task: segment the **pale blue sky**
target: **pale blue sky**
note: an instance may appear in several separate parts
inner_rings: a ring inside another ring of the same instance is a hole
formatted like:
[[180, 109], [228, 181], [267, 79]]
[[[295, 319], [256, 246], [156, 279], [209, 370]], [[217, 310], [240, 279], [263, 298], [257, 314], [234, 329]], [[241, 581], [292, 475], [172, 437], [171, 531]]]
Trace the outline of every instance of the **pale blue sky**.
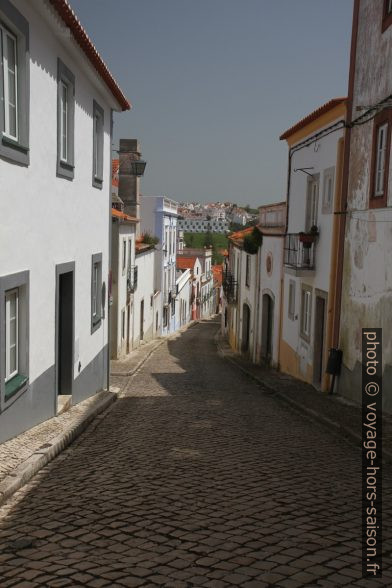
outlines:
[[279, 135], [299, 119], [332, 97], [346, 95], [347, 88], [353, 0], [210, 0], [71, 0], [71, 4], [121, 87], [133, 104], [132, 112], [115, 115], [115, 146], [120, 138], [139, 138], [144, 156], [148, 163], [141, 191], [146, 194], [165, 194], [177, 200], [198, 201], [220, 200], [257, 205], [286, 199], [287, 144], [279, 141]]

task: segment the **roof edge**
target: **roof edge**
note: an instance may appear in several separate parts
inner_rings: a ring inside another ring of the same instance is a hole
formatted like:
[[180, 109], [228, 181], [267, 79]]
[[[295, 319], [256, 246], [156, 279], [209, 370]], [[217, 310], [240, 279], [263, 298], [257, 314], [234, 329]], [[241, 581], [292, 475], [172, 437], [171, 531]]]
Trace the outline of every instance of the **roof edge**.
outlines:
[[122, 111], [130, 110], [132, 106], [120, 88], [85, 30], [67, 0], [48, 0], [63, 21], [69, 28], [75, 40], [105, 83], [121, 107]]
[[316, 120], [324, 114], [330, 111], [341, 104], [346, 103], [348, 99], [347, 97], [340, 97], [338, 98], [334, 98], [330, 100], [324, 104], [307, 115], [284, 132], [280, 135], [279, 139], [282, 140], [286, 139], [294, 134], [301, 129], [305, 127], [310, 123]]

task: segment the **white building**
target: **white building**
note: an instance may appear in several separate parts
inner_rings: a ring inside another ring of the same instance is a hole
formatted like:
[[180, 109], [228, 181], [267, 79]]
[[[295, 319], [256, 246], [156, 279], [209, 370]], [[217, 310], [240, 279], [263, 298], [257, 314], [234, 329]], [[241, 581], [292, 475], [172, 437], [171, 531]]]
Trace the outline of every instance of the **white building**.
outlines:
[[285, 241], [282, 322], [282, 336], [280, 346], [280, 365], [282, 370], [323, 390], [328, 388], [329, 380], [325, 372], [328, 350], [331, 346], [335, 298], [336, 256], [335, 252], [337, 215], [333, 214], [335, 210], [335, 197], [340, 188], [346, 113], [346, 98], [338, 98], [329, 101], [293, 126], [279, 138], [287, 140], [289, 147], [289, 190], [287, 199], [288, 225]]
[[177, 266], [181, 267], [180, 263], [182, 258], [190, 260], [185, 267], [192, 268], [192, 263], [194, 264], [197, 257], [200, 265], [200, 273], [197, 265], [193, 265], [196, 291], [196, 316], [194, 313], [192, 318], [209, 318], [214, 312], [214, 288], [212, 266], [212, 248], [207, 247], [201, 248], [195, 248], [187, 247], [178, 251]]
[[135, 348], [142, 342], [147, 342], [160, 335], [161, 322], [162, 316], [161, 291], [155, 287], [155, 271], [156, 257], [158, 253], [153, 244], [146, 244], [138, 240], [136, 244], [136, 262], [138, 280], [134, 295], [133, 316], [133, 348]]
[[176, 285], [177, 283], [176, 304], [176, 330], [186, 325], [191, 319], [191, 308], [192, 286], [192, 277], [191, 270], [188, 269], [183, 272], [177, 270], [177, 278]]
[[106, 386], [108, 378], [108, 275], [110, 250], [111, 198], [111, 143], [112, 111], [127, 110], [130, 106], [66, 1], [62, 0], [52, 3], [40, 0], [1, 0], [0, 5], [0, 36], [2, 67], [7, 73], [7, 84], [0, 84], [0, 172], [1, 182], [0, 219], [0, 442], [5, 440], [55, 415], [65, 397], [77, 403]]
[[111, 270], [112, 274], [111, 309], [111, 359], [120, 359], [130, 352], [133, 346], [133, 301], [134, 295], [138, 282], [138, 275], [135, 260], [135, 236], [137, 219], [119, 210], [112, 208], [112, 227]]
[[186, 217], [182, 219], [178, 219], [178, 228], [185, 232], [196, 233], [204, 233], [208, 232], [224, 234], [229, 231], [230, 222], [224, 218], [218, 218], [218, 217], [210, 219], [202, 218], [198, 218]]
[[176, 254], [177, 232], [177, 208], [178, 204], [172, 200], [164, 196], [143, 196], [141, 198], [141, 229], [142, 233], [147, 233], [158, 238], [159, 242], [156, 248], [156, 254], [155, 279], [156, 289], [160, 290], [162, 294], [162, 312], [161, 335], [168, 335], [176, 330]]

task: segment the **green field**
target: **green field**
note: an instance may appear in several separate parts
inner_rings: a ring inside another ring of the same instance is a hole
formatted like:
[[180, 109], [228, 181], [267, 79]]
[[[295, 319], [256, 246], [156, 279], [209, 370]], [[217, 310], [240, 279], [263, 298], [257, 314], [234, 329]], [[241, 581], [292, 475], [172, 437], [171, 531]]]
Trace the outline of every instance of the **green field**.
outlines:
[[222, 234], [216, 233], [191, 233], [185, 232], [184, 235], [185, 243], [186, 247], [201, 248], [205, 246], [212, 246], [213, 250], [213, 264], [219, 264], [223, 262], [223, 256], [219, 253], [218, 249], [227, 249], [228, 244], [228, 240], [226, 236]]

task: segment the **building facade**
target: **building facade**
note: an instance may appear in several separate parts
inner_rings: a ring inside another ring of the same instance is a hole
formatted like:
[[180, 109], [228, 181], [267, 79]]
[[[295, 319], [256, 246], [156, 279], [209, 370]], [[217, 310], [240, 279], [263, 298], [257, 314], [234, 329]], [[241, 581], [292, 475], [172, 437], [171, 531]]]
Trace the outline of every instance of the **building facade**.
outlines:
[[177, 203], [164, 196], [142, 196], [141, 198], [141, 231], [158, 238], [159, 242], [156, 247], [155, 284], [162, 294], [162, 308], [161, 335], [168, 335], [176, 330], [176, 255], [177, 233]]
[[[362, 347], [362, 329], [379, 327], [383, 329], [383, 404], [385, 410], [392, 411], [392, 341], [390, 323], [392, 312], [392, 266], [390, 262], [392, 251], [392, 208], [391, 138], [392, 120], [391, 114], [392, 74], [390, 65], [392, 56], [392, 3], [384, 0], [355, 0], [349, 85], [348, 118], [351, 127], [348, 132], [342, 209], [346, 213], [341, 219], [341, 239], [339, 275], [342, 279], [340, 327], [340, 340], [338, 320], [335, 331], [335, 345], [339, 343], [343, 354], [342, 370], [338, 383], [339, 393], [354, 401], [361, 402]], [[344, 240], [344, 261], [342, 256]]]
[[114, 80], [67, 2], [29, 2], [25, 0], [2, 0], [0, 4], [0, 35], [2, 67], [7, 71], [7, 84], [0, 83], [0, 165], [1, 191], [8, 197], [0, 199], [1, 222], [0, 243], [0, 442], [5, 440], [57, 414], [65, 398], [75, 404], [108, 386], [108, 283], [110, 244], [112, 112], [129, 109], [129, 104]]
[[336, 268], [337, 257], [336, 240], [338, 202], [341, 186], [346, 118], [346, 98], [337, 98], [328, 102], [283, 133], [280, 138], [287, 141], [289, 148], [289, 158], [287, 208], [287, 231], [284, 247], [284, 269], [283, 284], [282, 329], [280, 345], [280, 366], [283, 371], [307, 382], [322, 390], [328, 390], [329, 378], [325, 371], [328, 357], [328, 351], [332, 344], [333, 317], [335, 312]]

